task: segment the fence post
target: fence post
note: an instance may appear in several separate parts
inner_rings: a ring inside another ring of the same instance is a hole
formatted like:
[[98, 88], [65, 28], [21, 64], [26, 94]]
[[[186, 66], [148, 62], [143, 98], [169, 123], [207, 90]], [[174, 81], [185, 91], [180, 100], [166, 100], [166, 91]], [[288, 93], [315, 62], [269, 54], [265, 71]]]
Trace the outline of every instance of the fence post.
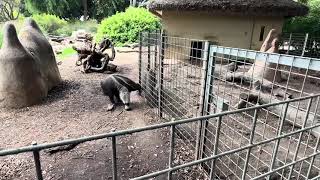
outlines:
[[288, 45], [288, 49], [286, 54], [287, 54], [291, 53], [289, 52], [290, 50], [292, 38], [292, 33], [290, 33]]
[[307, 32], [306, 34], [304, 43], [303, 50], [301, 56], [303, 57], [305, 53], [305, 51], [307, 44], [309, 34]]
[[[38, 150], [34, 150], [33, 153], [35, 165], [37, 178], [39, 180], [43, 180], [42, 170], [41, 168], [40, 155]], [[33, 147], [34, 146], [38, 144], [35, 142], [32, 143]]]
[[117, 166], [117, 159], [116, 144], [116, 137], [114, 136], [112, 136], [112, 166], [113, 176], [113, 180], [117, 180], [118, 179]]
[[142, 82], [142, 38], [143, 34], [141, 31], [139, 34], [139, 83], [141, 86]]
[[158, 79], [158, 101], [159, 115], [162, 119], [163, 115], [163, 107], [162, 102], [163, 98], [163, 79], [164, 73], [163, 75], [164, 67], [163, 69], [164, 63], [165, 49], [166, 37], [165, 39], [166, 34], [164, 30], [162, 30], [161, 35], [161, 41], [159, 58], [159, 62]]
[[[208, 41], [206, 41], [204, 45], [203, 55], [202, 60], [202, 77], [200, 97], [200, 105], [199, 112], [201, 116], [205, 115], [205, 109], [204, 111], [205, 101], [207, 80], [208, 67], [208, 63], [210, 56], [210, 42]], [[201, 143], [201, 138], [203, 123], [199, 121], [198, 123], [196, 145], [196, 150], [195, 159], [199, 159], [200, 153], [199, 148]]]
[[147, 40], [148, 38], [147, 42], [148, 52], [148, 57], [147, 68], [147, 72], [151, 71], [150, 70], [150, 63], [151, 59], [149, 58], [151, 58], [150, 53], [151, 53], [150, 40], [150, 31], [148, 31]]
[[159, 52], [158, 44], [160, 40], [159, 39], [159, 32], [157, 29], [154, 34], [155, 37], [151, 38], [154, 40], [154, 43], [152, 43], [154, 46], [154, 59], [153, 63], [154, 61], [154, 66], [151, 68], [153, 69], [155, 68], [157, 60], [159, 59], [158, 54], [159, 56], [158, 50]]

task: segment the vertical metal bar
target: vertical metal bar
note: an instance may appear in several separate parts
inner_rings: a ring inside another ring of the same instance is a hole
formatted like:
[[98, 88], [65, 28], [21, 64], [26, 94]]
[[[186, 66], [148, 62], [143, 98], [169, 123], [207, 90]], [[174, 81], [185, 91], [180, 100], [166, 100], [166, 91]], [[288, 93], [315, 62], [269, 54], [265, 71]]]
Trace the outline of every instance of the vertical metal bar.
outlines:
[[[213, 155], [213, 156], [217, 155], [219, 142], [220, 131], [221, 127], [222, 116], [219, 116], [217, 122], [217, 126], [215, 140]], [[211, 167], [209, 179], [212, 180], [214, 179], [213, 175], [216, 162], [216, 159], [213, 159], [211, 163]]]
[[143, 34], [141, 31], [139, 34], [139, 83], [141, 86], [142, 80], [142, 71], [141, 73], [142, 69], [142, 38]]
[[[270, 171], [272, 171], [273, 170], [276, 159], [279, 146], [280, 142], [280, 140], [279, 138], [276, 142], [276, 143], [273, 150], [271, 164]], [[283, 112], [279, 127], [278, 131], [277, 136], [280, 136], [282, 132], [283, 125], [286, 118], [287, 113], [288, 109], [289, 103], [286, 103], [285, 108]], [[269, 180], [271, 176], [270, 175], [266, 178]]]
[[301, 56], [304, 56], [306, 47], [307, 45], [308, 38], [309, 34], [307, 32], [306, 34], [304, 44], [303, 50]]
[[289, 52], [290, 50], [292, 38], [292, 33], [290, 33], [288, 45], [288, 49], [286, 53], [287, 54], [291, 53]]
[[[34, 152], [33, 150], [33, 155], [35, 164], [37, 179], [39, 180], [43, 180], [42, 170], [41, 167], [40, 156], [39, 151], [35, 150]], [[37, 143], [35, 142], [33, 143], [31, 144], [33, 145], [37, 145]]]
[[[253, 121], [252, 121], [253, 123], [251, 132], [249, 141], [249, 145], [252, 145], [254, 137], [257, 121], [258, 115], [258, 109], [255, 109], [254, 114]], [[245, 179], [248, 166], [250, 154], [251, 154], [251, 149], [253, 148], [249, 148], [246, 155], [246, 158], [243, 171], [242, 178], [243, 180]]]
[[158, 30], [156, 30], [153, 36], [155, 36], [154, 43], [153, 42], [154, 46], [154, 63], [158, 62], [157, 61], [158, 58], [159, 60], [158, 53], [158, 49], [159, 51], [158, 46], [159, 38], [158, 34]]
[[[313, 156], [311, 160], [310, 165], [307, 172], [307, 176], [305, 177], [309, 178], [312, 168], [313, 164], [314, 164], [315, 158], [317, 156]], [[316, 153], [319, 145], [320, 139], [320, 135], [317, 139], [314, 151], [314, 153]]]
[[[209, 114], [210, 108], [210, 104], [212, 103], [213, 95], [213, 82], [214, 76], [215, 62], [215, 58], [216, 54], [210, 47], [210, 52], [207, 66], [206, 71], [207, 71], [206, 76], [206, 82], [205, 87], [206, 87], [205, 91], [204, 108], [203, 115]], [[201, 143], [199, 149], [200, 149], [200, 153], [199, 157], [203, 157], [204, 153], [204, 149], [206, 142], [207, 130], [208, 124], [209, 124], [207, 120], [203, 121], [202, 122], [202, 129], [200, 143]]]
[[164, 69], [164, 65], [165, 47], [166, 40], [165, 35], [166, 37], [165, 32], [166, 31], [162, 30], [161, 35], [161, 42], [159, 62], [159, 72], [158, 89], [158, 95], [159, 99], [158, 101], [159, 111], [159, 115], [162, 119], [163, 115], [163, 106], [162, 102], [163, 90], [163, 83]]
[[[312, 100], [314, 99], [311, 98], [308, 103], [308, 105], [304, 121], [302, 127], [303, 128], [305, 128], [309, 115], [312, 103]], [[299, 136], [298, 142], [295, 152], [293, 159], [293, 162], [296, 161], [298, 154], [298, 152], [300, 148], [302, 137], [302, 133], [300, 133]], [[292, 175], [294, 167], [295, 164], [293, 164], [290, 169], [290, 170], [289, 174], [288, 179], [290, 179]], [[297, 110], [298, 112], [298, 109]]]
[[[204, 47], [204, 53], [202, 59], [202, 64], [203, 62], [202, 69], [202, 79], [200, 97], [200, 102], [201, 104], [199, 110], [200, 108], [200, 115], [202, 115], [203, 116], [205, 112], [204, 110], [206, 91], [206, 84], [208, 68], [208, 63], [210, 56], [210, 45], [209, 41], [206, 41]], [[201, 137], [203, 125], [203, 123], [202, 121], [198, 121], [197, 133], [195, 158], [196, 160], [199, 159], [200, 155], [199, 146], [200, 148]]]
[[211, 53], [209, 52], [210, 46], [210, 45], [209, 41], [206, 41], [204, 47], [204, 54], [202, 59], [203, 63], [202, 70], [202, 81], [201, 86], [202, 86], [200, 98], [201, 105], [200, 110], [201, 115], [206, 115], [205, 108], [206, 100], [208, 99], [207, 89], [208, 70], [208, 63], [210, 56]]
[[116, 149], [116, 138], [114, 135], [112, 138], [112, 162], [113, 176], [113, 180], [117, 180], [118, 179], [117, 176], [117, 164]]
[[147, 34], [148, 34], [147, 37], [148, 41], [147, 39], [148, 54], [147, 70], [148, 73], [150, 70], [150, 65], [151, 61], [150, 63], [151, 59], [150, 60], [151, 57], [150, 52], [151, 54], [150, 40], [150, 31], [148, 31]]
[[[175, 125], [172, 125], [171, 128], [171, 132], [170, 147], [170, 151], [169, 160], [168, 167], [169, 169], [173, 167], [172, 165], [174, 164], [172, 164], [174, 157], [174, 139], [175, 129]], [[172, 178], [172, 171], [169, 171], [168, 174], [168, 180], [171, 180]]]

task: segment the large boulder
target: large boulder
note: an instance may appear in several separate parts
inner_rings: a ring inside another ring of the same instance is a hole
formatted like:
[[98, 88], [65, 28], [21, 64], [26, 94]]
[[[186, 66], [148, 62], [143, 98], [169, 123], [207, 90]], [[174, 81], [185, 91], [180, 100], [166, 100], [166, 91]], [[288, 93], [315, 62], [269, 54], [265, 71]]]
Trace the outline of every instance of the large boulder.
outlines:
[[49, 90], [61, 82], [61, 78], [58, 67], [56, 61], [53, 49], [49, 42], [43, 34], [38, 26], [34, 20], [30, 18], [27, 18], [24, 24], [24, 27], [20, 30], [19, 35], [19, 39], [22, 45], [33, 55], [35, 60], [37, 61], [44, 76], [47, 85]]
[[0, 53], [0, 106], [8, 108], [18, 108], [33, 105], [41, 102], [47, 95], [49, 90], [61, 82], [61, 77], [58, 69], [53, 51], [51, 46], [40, 30], [36, 23], [31, 19], [27, 19], [24, 26], [19, 35], [20, 41], [18, 37], [14, 24], [6, 23], [3, 30], [3, 44]]

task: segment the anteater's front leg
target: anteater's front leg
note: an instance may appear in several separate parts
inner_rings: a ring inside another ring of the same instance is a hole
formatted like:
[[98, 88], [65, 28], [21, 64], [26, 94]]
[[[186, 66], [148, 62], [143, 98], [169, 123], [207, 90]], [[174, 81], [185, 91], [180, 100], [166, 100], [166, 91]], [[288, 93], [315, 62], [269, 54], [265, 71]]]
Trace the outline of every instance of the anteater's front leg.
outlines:
[[108, 95], [109, 98], [111, 103], [108, 105], [107, 110], [108, 111], [110, 111], [114, 109], [115, 107], [114, 95]]

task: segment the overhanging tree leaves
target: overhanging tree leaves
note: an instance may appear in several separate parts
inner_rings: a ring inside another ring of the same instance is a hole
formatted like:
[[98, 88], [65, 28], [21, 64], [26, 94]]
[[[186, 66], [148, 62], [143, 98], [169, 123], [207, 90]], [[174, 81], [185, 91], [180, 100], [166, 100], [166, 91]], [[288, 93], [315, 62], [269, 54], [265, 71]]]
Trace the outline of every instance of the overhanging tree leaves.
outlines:
[[320, 0], [309, 0], [308, 3], [309, 8], [310, 6], [310, 11], [308, 15], [304, 17], [295, 17], [287, 20], [284, 27], [284, 32], [304, 33], [308, 33], [312, 35], [320, 35]]
[[82, 1], [78, 0], [58, 0], [60, 1], [54, 0], [25, 0], [27, 10], [32, 14], [46, 13], [55, 15], [64, 18], [77, 18], [83, 15], [83, 10], [82, 12], [83, 6]]
[[113, 15], [117, 12], [121, 12], [125, 10], [130, 4], [129, 0], [89, 0], [91, 1], [85, 0], [29, 0], [25, 0], [27, 10], [32, 14], [36, 14], [43, 13], [52, 14], [58, 16], [62, 18], [78, 18], [85, 14], [83, 13], [87, 7], [89, 17], [95, 19], [100, 20], [106, 17]]
[[93, 4], [88, 5], [91, 7], [89, 11], [92, 18], [99, 20], [102, 20], [103, 18], [111, 16], [117, 13], [117, 12], [121, 12], [125, 11], [126, 8], [129, 7], [130, 3], [130, 1], [126, 0], [107, 0], [109, 1], [103, 0], [93, 0], [92, 3]]

